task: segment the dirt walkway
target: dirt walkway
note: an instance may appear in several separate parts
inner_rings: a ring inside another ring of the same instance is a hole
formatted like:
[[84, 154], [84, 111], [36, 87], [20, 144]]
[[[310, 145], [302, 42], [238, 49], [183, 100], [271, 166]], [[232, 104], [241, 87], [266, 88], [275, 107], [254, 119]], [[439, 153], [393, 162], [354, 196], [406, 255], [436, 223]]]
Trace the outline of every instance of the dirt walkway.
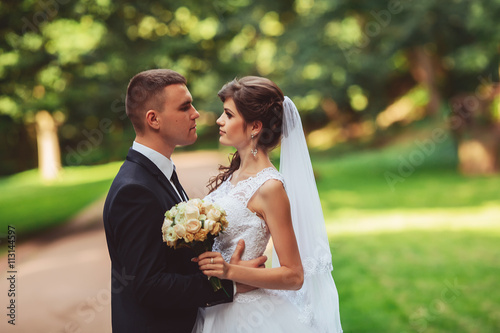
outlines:
[[[1, 257], [0, 306], [2, 313], [0, 324], [0, 332], [41, 332], [45, 333], [74, 332], [104, 333], [111, 332], [110, 289], [110, 264], [102, 222], [103, 197], [74, 218], [67, 224], [57, 229], [21, 244], [16, 247], [16, 267], [15, 326], [8, 323], [9, 303], [8, 292], [10, 285], [6, 271], [7, 256]], [[226, 156], [207, 152], [174, 154], [173, 160], [177, 167], [180, 180], [191, 198], [204, 196], [207, 191], [205, 185], [209, 177], [216, 175], [218, 163], [227, 163]]]

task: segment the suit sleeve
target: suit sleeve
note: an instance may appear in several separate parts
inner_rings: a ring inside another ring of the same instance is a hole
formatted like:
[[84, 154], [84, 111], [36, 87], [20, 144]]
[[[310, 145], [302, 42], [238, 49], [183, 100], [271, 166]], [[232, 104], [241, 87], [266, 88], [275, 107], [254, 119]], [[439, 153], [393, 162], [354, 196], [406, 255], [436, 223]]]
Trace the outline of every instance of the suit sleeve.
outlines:
[[164, 218], [161, 205], [155, 194], [145, 187], [138, 185], [127, 185], [119, 190], [110, 209], [109, 219], [112, 225], [114, 239], [117, 255], [122, 270], [131, 280], [128, 286], [134, 298], [140, 303], [146, 306], [151, 306], [157, 309], [188, 308], [208, 306], [232, 301], [233, 295], [233, 285], [231, 281], [222, 281], [229, 297], [222, 290], [214, 292], [206, 276], [201, 273], [184, 275], [169, 272], [166, 267], [174, 262], [172, 256], [167, 255], [166, 244], [162, 242], [161, 226]]

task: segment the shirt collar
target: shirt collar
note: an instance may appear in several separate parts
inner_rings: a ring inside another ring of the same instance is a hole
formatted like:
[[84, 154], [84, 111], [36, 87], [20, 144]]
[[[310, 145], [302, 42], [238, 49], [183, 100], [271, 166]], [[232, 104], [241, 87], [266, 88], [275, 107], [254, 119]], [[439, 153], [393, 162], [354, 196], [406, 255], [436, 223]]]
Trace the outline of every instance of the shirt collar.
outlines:
[[154, 163], [162, 172], [168, 180], [170, 180], [175, 166], [171, 160], [165, 156], [155, 150], [150, 148], [135, 141], [134, 140], [132, 148], [142, 154]]

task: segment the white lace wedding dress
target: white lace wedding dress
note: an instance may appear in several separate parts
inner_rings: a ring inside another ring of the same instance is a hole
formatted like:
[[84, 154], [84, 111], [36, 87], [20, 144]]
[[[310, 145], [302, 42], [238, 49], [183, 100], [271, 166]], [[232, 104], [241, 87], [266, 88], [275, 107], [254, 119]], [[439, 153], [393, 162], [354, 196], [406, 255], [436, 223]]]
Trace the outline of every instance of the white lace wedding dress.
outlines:
[[[234, 333], [257, 332], [261, 333], [298, 332], [302, 333], [313, 332], [312, 328], [306, 324], [308, 318], [307, 309], [300, 309], [291, 303], [283, 291], [258, 289], [247, 293], [236, 294], [233, 302], [219, 305], [199, 310], [199, 314], [193, 332]], [[221, 253], [223, 257], [228, 263], [240, 238], [245, 240], [245, 249], [241, 260], [253, 259], [263, 255], [270, 238], [270, 233], [264, 220], [248, 209], [247, 204], [257, 190], [267, 181], [273, 179], [284, 182], [282, 175], [275, 169], [270, 167], [261, 171], [255, 176], [241, 181], [235, 185], [230, 184], [230, 179], [223, 182], [217, 190], [208, 195], [205, 199], [214, 202], [226, 210], [229, 225], [221, 235], [216, 238], [213, 250]]]

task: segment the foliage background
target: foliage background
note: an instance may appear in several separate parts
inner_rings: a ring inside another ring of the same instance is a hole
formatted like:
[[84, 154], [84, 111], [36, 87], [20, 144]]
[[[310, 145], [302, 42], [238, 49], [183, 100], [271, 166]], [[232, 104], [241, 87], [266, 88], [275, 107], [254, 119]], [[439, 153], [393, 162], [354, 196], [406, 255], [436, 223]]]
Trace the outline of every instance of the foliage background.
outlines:
[[[218, 0], [209, 2], [190, 0], [127, 1], [93, 0], [9, 0], [0, 2], [0, 168], [0, 221], [3, 231], [7, 223], [16, 224], [20, 235], [27, 237], [67, 221], [70, 216], [106, 192], [133, 139], [133, 130], [125, 114], [124, 95], [129, 79], [140, 71], [153, 68], [171, 68], [185, 75], [196, 106], [202, 115], [198, 122], [198, 144], [178, 150], [218, 149], [215, 121], [222, 107], [215, 93], [226, 82], [237, 76], [258, 75], [272, 78], [299, 106], [312, 156], [332, 249], [335, 281], [339, 287], [342, 321], [346, 332], [494, 332], [500, 331], [500, 295], [497, 291], [500, 202], [498, 198], [500, 142], [499, 30], [500, 0], [389, 1], [331, 0]], [[59, 148], [62, 165], [55, 180], [42, 180], [37, 169], [44, 154], [38, 113], [46, 110], [55, 124], [54, 146]]]
[[[344, 141], [376, 142], [387, 133], [413, 121], [428, 117], [446, 118], [458, 112], [465, 120], [476, 119], [474, 125], [452, 128], [458, 138], [472, 127], [489, 126], [488, 132], [498, 132], [498, 102], [492, 102], [498, 94], [498, 61], [500, 32], [496, 28], [495, 19], [500, 13], [500, 0], [412, 1], [408, 0], [370, 1], [283, 0], [274, 2], [242, 0], [205, 2], [193, 1], [149, 1], [139, 2], [99, 0], [26, 0], [22, 1], [3, 1], [0, 5], [0, 121], [3, 161], [0, 174], [9, 174], [38, 166], [35, 132], [36, 112], [47, 109], [56, 122], [63, 165], [102, 163], [123, 158], [133, 133], [124, 111], [124, 93], [129, 79], [137, 72], [152, 68], [173, 68], [186, 76], [197, 107], [204, 115], [200, 122], [202, 142], [215, 142], [214, 120], [220, 108], [215, 92], [226, 82], [237, 76], [258, 75], [270, 77], [295, 101], [301, 112], [311, 145], [325, 149]], [[471, 97], [463, 112], [453, 99], [465, 95]]]

